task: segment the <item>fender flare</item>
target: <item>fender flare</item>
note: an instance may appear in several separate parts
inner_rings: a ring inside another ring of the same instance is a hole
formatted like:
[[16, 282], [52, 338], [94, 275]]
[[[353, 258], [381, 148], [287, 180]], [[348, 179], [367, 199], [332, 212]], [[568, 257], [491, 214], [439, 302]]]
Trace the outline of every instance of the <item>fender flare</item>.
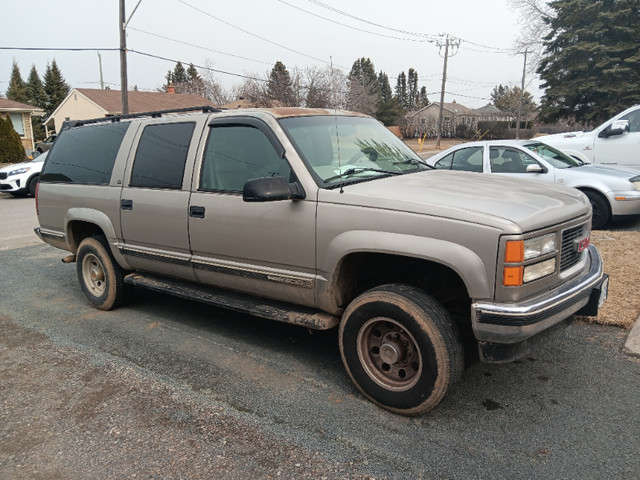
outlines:
[[481, 258], [473, 251], [459, 244], [439, 239], [387, 232], [371, 231], [350, 231], [341, 234], [331, 240], [327, 248], [326, 253], [319, 266], [321, 276], [328, 278], [330, 285], [335, 285], [338, 279], [336, 277], [340, 264], [345, 257], [353, 253], [376, 253], [415, 258], [429, 261], [443, 265], [457, 273], [464, 283], [471, 298], [491, 298], [493, 294], [494, 279]]

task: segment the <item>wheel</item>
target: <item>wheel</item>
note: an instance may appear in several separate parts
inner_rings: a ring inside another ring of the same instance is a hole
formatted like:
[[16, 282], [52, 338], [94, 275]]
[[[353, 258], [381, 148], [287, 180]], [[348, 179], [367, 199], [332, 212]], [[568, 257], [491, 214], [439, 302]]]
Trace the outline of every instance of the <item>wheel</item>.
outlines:
[[606, 199], [598, 193], [590, 191], [585, 191], [584, 193], [588, 198], [592, 207], [592, 229], [602, 229], [609, 223], [610, 217], [609, 205]]
[[35, 196], [35, 195], [37, 184], [39, 180], [39, 175], [36, 175], [32, 177], [28, 180], [27, 187], [28, 194], [32, 195], [30, 196]]
[[339, 330], [339, 346], [344, 365], [353, 382], [366, 397], [387, 410], [406, 415], [416, 415], [429, 411], [440, 403], [455, 382], [461, 377], [464, 366], [463, 347], [456, 327], [449, 315], [435, 299], [417, 288], [405, 285], [391, 284], [370, 289], [352, 301], [343, 314]]
[[85, 238], [80, 244], [77, 253], [77, 260], [76, 265], [79, 282], [84, 293], [90, 302], [98, 309], [109, 310], [118, 306], [122, 303], [125, 294], [124, 273], [114, 260], [109, 250], [106, 239], [102, 236]]

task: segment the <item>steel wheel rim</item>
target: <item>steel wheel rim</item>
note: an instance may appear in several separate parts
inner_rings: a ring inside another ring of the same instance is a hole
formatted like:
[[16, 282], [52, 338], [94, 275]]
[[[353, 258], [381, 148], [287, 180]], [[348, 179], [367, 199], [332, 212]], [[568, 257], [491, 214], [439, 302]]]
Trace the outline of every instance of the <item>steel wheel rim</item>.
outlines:
[[390, 318], [378, 317], [367, 321], [359, 331], [357, 339], [357, 352], [360, 362], [368, 376], [377, 384], [387, 390], [396, 391], [405, 391], [415, 386], [421, 375], [423, 368], [422, 356], [415, 339], [400, 323]]
[[97, 256], [93, 254], [87, 254], [83, 259], [82, 268], [84, 283], [93, 296], [99, 297], [103, 295], [106, 290], [106, 277], [103, 264]]

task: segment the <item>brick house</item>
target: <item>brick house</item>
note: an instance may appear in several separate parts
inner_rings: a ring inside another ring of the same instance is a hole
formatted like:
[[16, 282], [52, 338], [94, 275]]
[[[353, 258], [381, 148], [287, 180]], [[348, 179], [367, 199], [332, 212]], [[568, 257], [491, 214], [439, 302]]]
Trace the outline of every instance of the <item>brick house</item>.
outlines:
[[10, 116], [14, 129], [20, 137], [23, 147], [28, 151], [34, 149], [34, 140], [31, 119], [32, 116], [40, 116], [44, 115], [44, 111], [34, 106], [24, 104], [11, 100], [0, 98], [0, 117], [5, 118]]

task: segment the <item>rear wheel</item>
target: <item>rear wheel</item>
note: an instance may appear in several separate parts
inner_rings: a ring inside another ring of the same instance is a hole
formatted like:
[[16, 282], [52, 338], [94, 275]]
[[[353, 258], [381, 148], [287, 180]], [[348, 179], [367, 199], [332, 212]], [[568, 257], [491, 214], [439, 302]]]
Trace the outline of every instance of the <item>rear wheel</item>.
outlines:
[[609, 209], [609, 205], [606, 199], [601, 194], [590, 191], [585, 191], [584, 193], [588, 198], [592, 207], [592, 229], [602, 229], [609, 223], [611, 215]]
[[405, 285], [391, 284], [372, 289], [357, 297], [345, 310], [340, 326], [339, 337], [341, 355], [345, 366], [352, 380], [364, 395], [377, 404], [393, 412], [408, 415], [416, 415], [429, 411], [440, 403], [455, 382], [461, 377], [464, 366], [463, 348], [457, 330], [450, 316], [436, 300], [417, 288]]
[[85, 238], [80, 244], [77, 253], [77, 273], [80, 285], [86, 297], [97, 309], [108, 310], [118, 307], [123, 301], [125, 294], [124, 274], [121, 268], [117, 264], [110, 253], [106, 239], [102, 236]]

